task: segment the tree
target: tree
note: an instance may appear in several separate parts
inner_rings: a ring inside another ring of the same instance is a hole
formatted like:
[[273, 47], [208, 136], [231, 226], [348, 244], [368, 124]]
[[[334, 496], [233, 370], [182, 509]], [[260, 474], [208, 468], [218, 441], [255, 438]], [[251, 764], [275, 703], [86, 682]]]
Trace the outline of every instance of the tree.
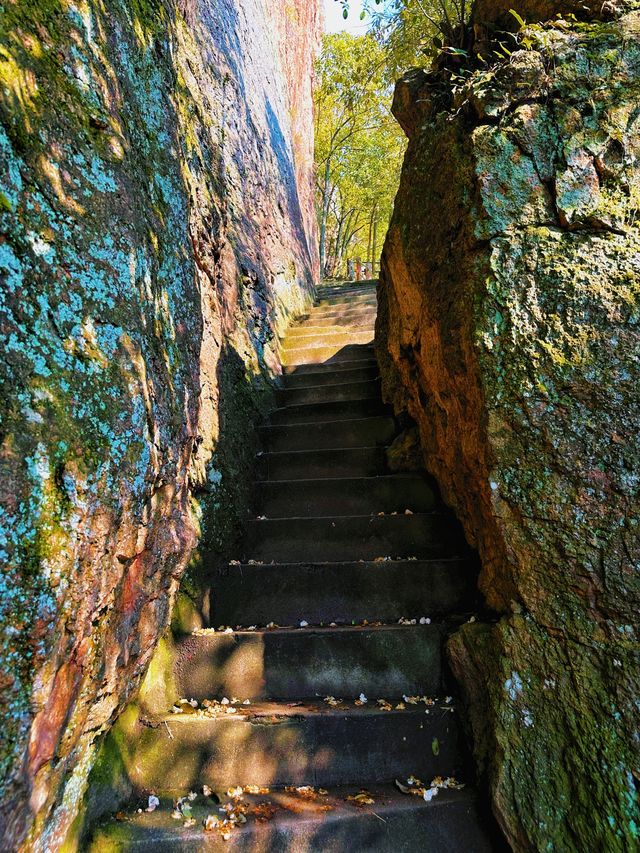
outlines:
[[377, 260], [378, 241], [387, 226], [397, 185], [404, 144], [402, 133], [390, 113], [392, 92], [387, 73], [387, 56], [384, 44], [372, 34], [357, 36], [341, 33], [325, 36], [318, 66], [318, 83], [315, 100], [316, 116], [316, 166], [318, 178], [318, 209], [321, 269], [324, 276], [341, 272], [348, 251], [356, 251], [372, 264]]
[[[467, 46], [472, 5], [471, 0], [364, 0], [364, 8], [371, 17], [371, 31], [385, 48], [387, 79], [393, 82], [410, 67], [429, 65], [440, 52], [459, 53]], [[342, 5], [345, 17], [349, 16], [349, 0], [334, 0]]]

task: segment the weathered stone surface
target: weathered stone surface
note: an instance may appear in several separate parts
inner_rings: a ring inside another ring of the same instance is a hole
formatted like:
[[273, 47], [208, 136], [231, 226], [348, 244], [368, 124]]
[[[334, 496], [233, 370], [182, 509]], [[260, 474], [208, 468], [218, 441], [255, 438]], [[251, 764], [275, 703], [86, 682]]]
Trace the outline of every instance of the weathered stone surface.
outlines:
[[436, 475], [447, 501], [454, 506], [482, 559], [481, 587], [489, 604], [503, 616], [495, 627], [470, 623], [450, 641], [451, 661], [469, 699], [477, 756], [490, 777], [496, 814], [515, 850], [634, 850], [640, 821], [637, 792], [640, 751], [636, 733], [640, 682], [637, 618], [640, 609], [639, 474], [640, 287], [639, 162], [640, 33], [637, 14], [616, 22], [536, 31], [532, 50], [519, 52], [497, 70], [474, 72], [466, 89], [443, 96], [443, 82], [417, 72], [399, 85], [395, 104], [410, 139], [399, 194], [383, 257], [377, 339], [386, 398], [417, 420], [427, 469]]
[[176, 586], [195, 543], [203, 511], [212, 544], [218, 546], [233, 529], [241, 509], [240, 476], [253, 448], [247, 438], [270, 377], [278, 368], [276, 332], [307, 303], [317, 267], [312, 221], [311, 118], [307, 103], [318, 24], [316, 4], [188, 0], [8, 0], [0, 11], [0, 225], [2, 388], [0, 559], [4, 562], [0, 605], [2, 849], [57, 850], [77, 810], [98, 740], [135, 691], [168, 619]]
[[638, 0], [476, 0], [473, 7], [473, 20], [476, 31], [483, 30], [488, 27], [494, 30], [504, 29], [516, 31], [520, 25], [511, 10], [515, 11], [525, 22], [530, 23], [559, 19], [582, 20], [611, 20], [639, 7]]

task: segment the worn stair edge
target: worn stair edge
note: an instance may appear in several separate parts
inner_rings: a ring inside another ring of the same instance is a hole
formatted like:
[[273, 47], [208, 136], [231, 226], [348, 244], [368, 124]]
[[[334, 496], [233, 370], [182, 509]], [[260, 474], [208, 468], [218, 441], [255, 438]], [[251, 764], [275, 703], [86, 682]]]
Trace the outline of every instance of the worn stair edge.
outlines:
[[357, 690], [371, 696], [382, 696], [386, 692], [395, 695], [436, 695], [442, 692], [442, 643], [448, 627], [446, 623], [434, 622], [428, 625], [384, 625], [372, 627], [354, 626], [297, 629], [247, 630], [230, 634], [218, 631], [201, 632], [182, 638], [177, 644], [174, 677], [179, 695], [199, 700], [234, 696], [256, 700], [297, 700], [312, 696], [345, 696], [357, 686]]
[[[111, 821], [99, 827], [88, 847], [88, 853], [121, 853], [138, 850], [159, 853], [190, 853], [228, 851], [237, 853], [365, 853], [458, 853], [491, 853], [492, 844], [482, 825], [483, 817], [474, 789], [442, 790], [429, 804], [421, 798], [403, 795], [390, 784], [383, 786], [365, 786], [374, 800], [372, 805], [357, 806], [346, 799], [361, 790], [356, 786], [330, 790], [326, 796], [313, 802], [283, 791], [272, 791], [267, 795], [243, 798], [250, 803], [270, 802], [279, 809], [270, 821], [257, 821], [250, 814], [246, 825], [233, 832], [228, 842], [216, 834], [203, 832], [202, 823], [207, 814], [222, 815], [213, 804], [205, 804], [201, 796], [192, 804], [196, 826], [186, 828], [172, 818], [172, 799], [166, 799], [155, 812], [138, 814], [135, 806], [125, 821]], [[146, 801], [140, 798], [140, 806], [146, 806]]]
[[210, 611], [213, 626], [265, 625], [272, 621], [282, 625], [297, 624], [303, 619], [312, 624], [346, 623], [378, 620], [389, 621], [405, 618], [435, 617], [450, 613], [469, 612], [477, 603], [476, 581], [478, 566], [464, 559], [375, 562], [305, 563], [247, 564], [223, 566], [211, 573]]
[[373, 706], [377, 697], [370, 697], [370, 705], [332, 708], [322, 702], [253, 704], [249, 707], [240, 705], [236, 714], [214, 718], [192, 714], [175, 714], [140, 728], [130, 763], [130, 779], [135, 788], [167, 792], [179, 789], [193, 790], [207, 784], [215, 790], [237, 784], [278, 786], [288, 784], [309, 784], [321, 786], [383, 782], [412, 772], [421, 778], [459, 773], [464, 763], [457, 716], [453, 705], [437, 701], [434, 707], [410, 706], [401, 711], [385, 711]]

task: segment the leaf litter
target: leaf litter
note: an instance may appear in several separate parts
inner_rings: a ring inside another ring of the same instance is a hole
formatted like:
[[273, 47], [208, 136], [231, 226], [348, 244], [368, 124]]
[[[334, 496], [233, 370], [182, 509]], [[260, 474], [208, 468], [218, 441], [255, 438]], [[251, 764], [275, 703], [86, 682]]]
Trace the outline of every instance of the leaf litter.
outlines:
[[440, 776], [434, 777], [428, 786], [415, 776], [411, 775], [407, 779], [405, 784], [396, 779], [395, 783], [398, 789], [404, 794], [416, 796], [420, 796], [425, 802], [429, 802], [443, 789], [461, 789], [465, 787], [464, 783], [460, 783], [453, 777], [448, 777], [444, 778]]

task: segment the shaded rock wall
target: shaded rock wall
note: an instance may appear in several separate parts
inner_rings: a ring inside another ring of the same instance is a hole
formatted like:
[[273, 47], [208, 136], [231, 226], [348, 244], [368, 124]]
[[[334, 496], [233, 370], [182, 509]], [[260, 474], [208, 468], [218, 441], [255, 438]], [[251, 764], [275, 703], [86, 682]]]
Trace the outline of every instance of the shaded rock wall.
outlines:
[[498, 69], [476, 71], [455, 89], [435, 73], [412, 72], [398, 86], [393, 110], [410, 138], [401, 185], [383, 256], [377, 341], [386, 397], [418, 422], [426, 467], [435, 474], [482, 559], [481, 589], [500, 617], [496, 624], [466, 624], [449, 643], [450, 659], [468, 702], [477, 758], [490, 781], [495, 812], [514, 850], [632, 850], [638, 844], [640, 747], [637, 736], [640, 648], [637, 634], [640, 597], [639, 487], [640, 483], [640, 233], [637, 226], [640, 201], [640, 16], [635, 12], [615, 22], [532, 29], [532, 49], [518, 51]]
[[177, 585], [198, 536], [200, 520], [193, 493], [204, 493], [211, 528], [225, 530], [236, 480], [244, 473], [228, 464], [251, 431], [270, 377], [278, 371], [277, 332], [308, 301], [317, 267], [312, 221], [311, 116], [306, 105], [318, 32], [317, 4], [272, 4], [258, 0], [9, 0], [0, 9], [0, 318], [1, 362], [0, 559], [3, 563], [0, 600], [2, 849], [58, 850], [76, 812], [99, 739], [135, 691], [168, 619]]

